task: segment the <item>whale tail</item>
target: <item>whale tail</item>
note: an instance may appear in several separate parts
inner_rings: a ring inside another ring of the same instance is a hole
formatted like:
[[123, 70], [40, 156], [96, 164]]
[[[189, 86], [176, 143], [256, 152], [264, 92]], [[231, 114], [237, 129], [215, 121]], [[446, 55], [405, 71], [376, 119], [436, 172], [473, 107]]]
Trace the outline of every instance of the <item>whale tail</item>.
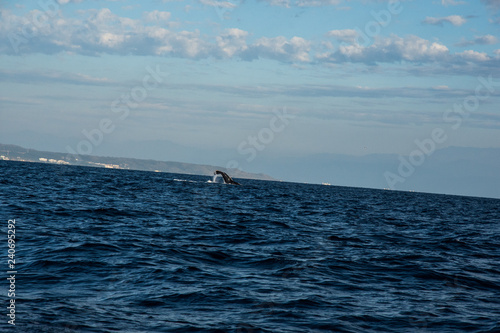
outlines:
[[224, 183], [229, 184], [240, 185], [242, 185], [232, 179], [231, 177], [224, 172], [220, 171], [221, 170], [216, 170], [214, 173], [214, 175], [221, 175], [224, 181]]

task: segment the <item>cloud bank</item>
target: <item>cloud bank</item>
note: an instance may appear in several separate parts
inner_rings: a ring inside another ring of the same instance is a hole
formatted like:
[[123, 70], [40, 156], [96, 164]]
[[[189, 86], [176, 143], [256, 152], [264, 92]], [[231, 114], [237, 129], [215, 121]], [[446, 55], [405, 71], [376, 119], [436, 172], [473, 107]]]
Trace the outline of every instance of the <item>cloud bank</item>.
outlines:
[[467, 21], [464, 17], [457, 15], [450, 15], [452, 16], [442, 17], [428, 17], [422, 22], [425, 24], [443, 26], [445, 22], [446, 23], [450, 23], [454, 26], [460, 26], [466, 23]]
[[[157, 10], [145, 12], [138, 18], [134, 19], [117, 15], [107, 8], [80, 10], [77, 17], [64, 17], [61, 11], [52, 12], [33, 10], [24, 16], [18, 16], [7, 10], [0, 10], [0, 54], [17, 55], [40, 53], [45, 54], [67, 53], [94, 56], [106, 54], [127, 56], [134, 55], [173, 57], [196, 59], [233, 59], [247, 61], [254, 61], [260, 59], [269, 59], [285, 63], [294, 63], [314, 65], [352, 63], [362, 63], [370, 65], [389, 63], [437, 64], [443, 69], [455, 70], [460, 68], [471, 73], [479, 67], [491, 73], [498, 73], [499, 57], [472, 50], [467, 50], [457, 53], [451, 53], [448, 47], [438, 41], [430, 41], [414, 35], [404, 36], [391, 35], [374, 37], [371, 43], [360, 43], [360, 32], [354, 29], [332, 30], [324, 33], [327, 39], [320, 42], [306, 39], [299, 36], [288, 37], [280, 36], [255, 36], [247, 31], [237, 28], [225, 29], [215, 36], [204, 35], [198, 30], [181, 30], [178, 22], [173, 22], [171, 13]], [[456, 44], [463, 47], [496, 43], [498, 39], [490, 34]], [[444, 18], [427, 18], [426, 23], [439, 25], [448, 22], [456, 26], [465, 23], [465, 19], [459, 16], [449, 16]]]

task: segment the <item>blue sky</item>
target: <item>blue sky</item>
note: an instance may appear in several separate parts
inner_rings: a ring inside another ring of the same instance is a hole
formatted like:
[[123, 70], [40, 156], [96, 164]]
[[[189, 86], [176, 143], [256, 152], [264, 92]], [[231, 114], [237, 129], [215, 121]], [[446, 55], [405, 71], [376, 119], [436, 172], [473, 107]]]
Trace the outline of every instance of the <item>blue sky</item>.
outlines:
[[[268, 127], [277, 110], [284, 110], [294, 116], [282, 131], [275, 132], [259, 156], [295, 156], [320, 153], [360, 155], [377, 153], [410, 154], [415, 148], [415, 141], [429, 137], [435, 128], [444, 128], [448, 136], [437, 148], [452, 146], [500, 148], [500, 0], [445, 0], [411, 1], [365, 0], [169, 1], [46, 0], [42, 1], [0, 1], [0, 142], [26, 145], [26, 137], [33, 141], [33, 147], [64, 151], [87, 139], [83, 132], [99, 129], [101, 119], [110, 119], [114, 128], [90, 147], [93, 154], [113, 155], [116, 146], [128, 147], [141, 142], [167, 142], [191, 149], [213, 151], [214, 161], [223, 164], [226, 159], [246, 160], [238, 149], [248, 138]], [[166, 73], [156, 88], [150, 90], [124, 118], [112, 110], [112, 103], [142, 84], [148, 68]], [[478, 76], [496, 84], [456, 129], [442, 117], [448, 110], [472, 97], [480, 82]], [[126, 155], [144, 157], [143, 151], [131, 148]], [[195, 156], [185, 161], [203, 163], [210, 162]]]

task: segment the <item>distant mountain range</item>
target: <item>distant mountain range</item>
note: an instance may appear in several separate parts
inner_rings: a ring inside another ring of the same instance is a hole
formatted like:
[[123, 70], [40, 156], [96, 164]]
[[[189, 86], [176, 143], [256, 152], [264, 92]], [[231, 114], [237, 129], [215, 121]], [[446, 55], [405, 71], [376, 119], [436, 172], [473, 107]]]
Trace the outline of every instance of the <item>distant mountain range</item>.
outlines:
[[219, 170], [227, 172], [234, 178], [240, 178], [266, 180], [276, 180], [269, 176], [264, 174], [250, 173], [235, 169], [227, 170], [226, 168], [217, 166], [188, 163], [174, 162], [168, 162], [152, 160], [129, 158], [96, 156], [86, 155], [75, 155], [62, 153], [42, 151], [26, 148], [15, 145], [0, 144], [0, 159], [31, 162], [48, 163], [66, 165], [75, 165], [96, 167], [120, 169], [126, 169], [175, 173], [185, 174], [204, 175], [211, 176], [215, 170]]

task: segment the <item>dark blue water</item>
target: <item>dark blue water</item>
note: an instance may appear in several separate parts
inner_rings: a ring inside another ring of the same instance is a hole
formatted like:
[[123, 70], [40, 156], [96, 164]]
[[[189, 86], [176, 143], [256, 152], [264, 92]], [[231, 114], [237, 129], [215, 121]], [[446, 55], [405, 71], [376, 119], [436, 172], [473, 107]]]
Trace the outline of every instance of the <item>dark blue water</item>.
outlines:
[[20, 332], [458, 332], [500, 332], [500, 200], [302, 184], [241, 180], [242, 186], [208, 183], [209, 177], [0, 161], [0, 206], [4, 253], [1, 291], [4, 313], [0, 328], [4, 332], [12, 328], [7, 323], [7, 224], [9, 219], [16, 219], [16, 330]]

